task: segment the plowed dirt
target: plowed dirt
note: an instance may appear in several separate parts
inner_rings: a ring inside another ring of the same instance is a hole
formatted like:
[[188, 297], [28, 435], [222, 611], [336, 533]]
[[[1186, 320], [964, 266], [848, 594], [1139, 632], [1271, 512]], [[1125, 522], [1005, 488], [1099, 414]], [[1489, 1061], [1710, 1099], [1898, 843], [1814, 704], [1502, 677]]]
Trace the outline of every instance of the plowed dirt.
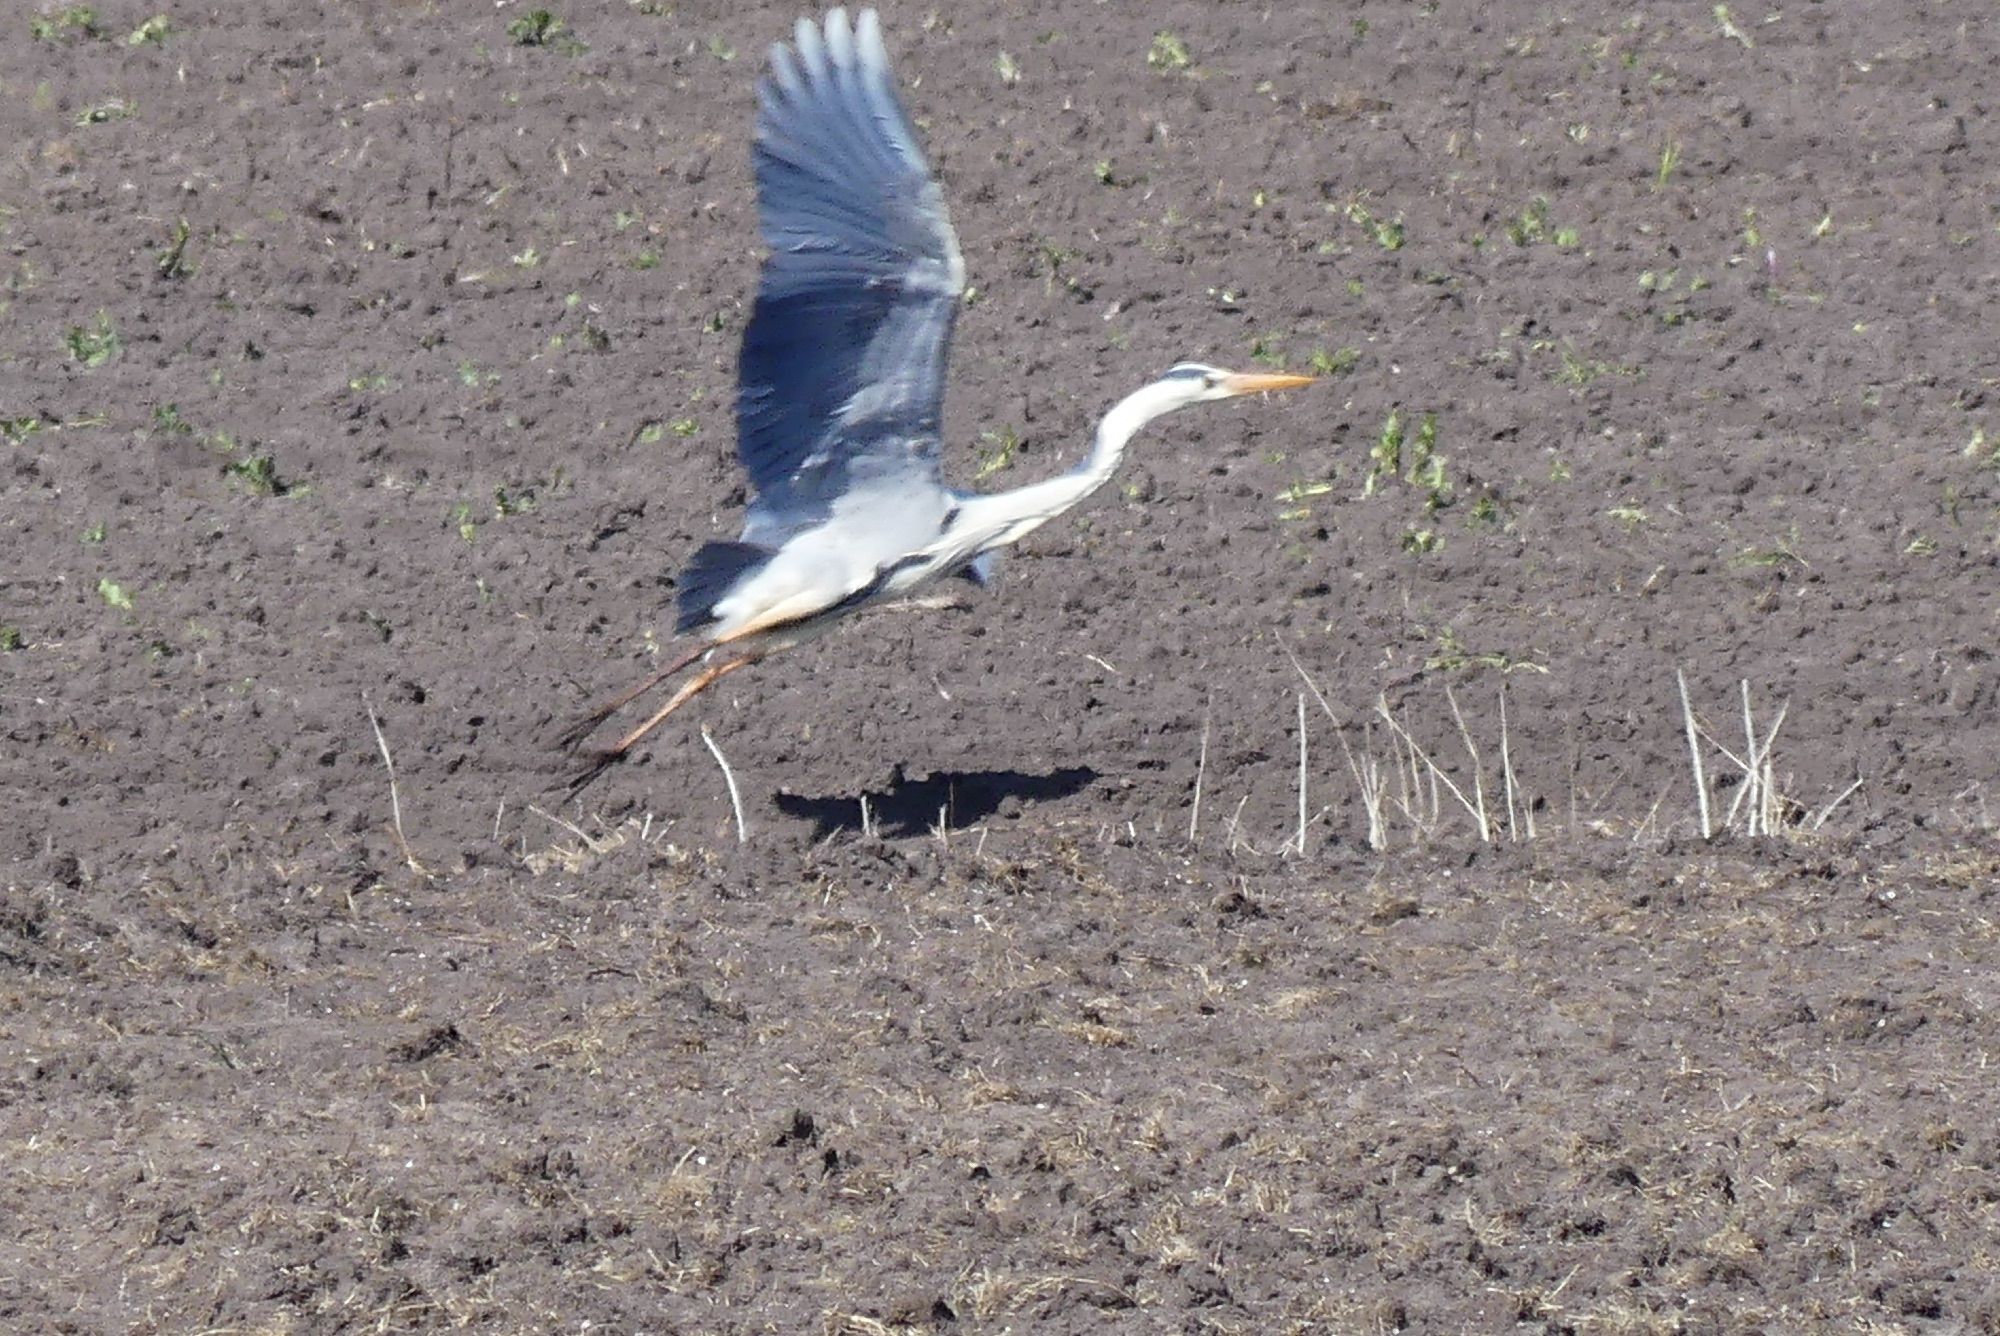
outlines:
[[[539, 28], [520, 4], [189, 4], [103, 2], [91, 20], [48, 2], [0, 21], [0, 799], [0, 1324], [17, 1331], [1818, 1331], [2000, 1331], [2000, 837], [2000, 339], [2000, 29], [1982, 5], [1105, 4], [885, 5], [885, 29], [977, 284], [953, 348], [950, 473], [1001, 488], [1074, 463], [1101, 408], [1179, 359], [1319, 370], [1312, 390], [1176, 415], [1142, 437], [1123, 476], [951, 608], [883, 614], [731, 681], [572, 804], [549, 735], [665, 652], [676, 568], [702, 540], [736, 531], [733, 364], [759, 257], [747, 160], [755, 75], [794, 7], [568, 0]], [[742, 789], [745, 846], [705, 727]]]

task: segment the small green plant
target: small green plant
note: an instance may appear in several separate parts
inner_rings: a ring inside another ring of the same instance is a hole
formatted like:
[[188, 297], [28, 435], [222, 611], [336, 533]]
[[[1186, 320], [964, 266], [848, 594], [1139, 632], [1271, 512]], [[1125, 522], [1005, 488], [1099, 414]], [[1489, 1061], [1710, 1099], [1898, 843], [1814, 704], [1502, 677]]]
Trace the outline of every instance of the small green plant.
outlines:
[[648, 247], [643, 249], [631, 260], [631, 267], [642, 272], [658, 268], [661, 262], [661, 257], [655, 249]]
[[495, 486], [494, 497], [495, 517], [502, 519], [531, 512], [537, 506], [537, 493], [534, 487], [515, 487], [511, 489], [505, 484]]
[[1277, 494], [1277, 499], [1288, 504], [1296, 504], [1308, 499], [1329, 493], [1333, 490], [1334, 485], [1331, 481], [1321, 480], [1296, 481]]
[[2000, 438], [1990, 438], [1983, 427], [1976, 427], [1971, 439], [1963, 449], [1962, 455], [1977, 466], [2000, 469]]
[[1343, 346], [1332, 352], [1322, 349], [1315, 349], [1309, 357], [1309, 364], [1317, 375], [1327, 376], [1343, 374], [1351, 371], [1359, 364], [1360, 350], [1351, 346]]
[[1635, 531], [1648, 522], [1650, 518], [1645, 510], [1634, 502], [1629, 501], [1608, 509], [1606, 514], [1626, 527], [1628, 531]]
[[172, 24], [166, 14], [156, 14], [139, 25], [125, 38], [127, 46], [154, 45], [163, 44], [172, 30]]
[[1420, 556], [1430, 554], [1437, 549], [1441, 541], [1433, 529], [1426, 528], [1406, 530], [1401, 541], [1402, 550], [1413, 555]]
[[1281, 522], [1296, 522], [1310, 518], [1313, 512], [1307, 501], [1333, 491], [1335, 484], [1330, 480], [1294, 481], [1275, 496], [1286, 508], [1279, 512], [1278, 517]]
[[1669, 138], [1664, 142], [1660, 151], [1654, 186], [1655, 191], [1663, 190], [1667, 187], [1678, 168], [1681, 157], [1681, 145], [1677, 139]]
[[1717, 30], [1723, 37], [1736, 41], [1746, 50], [1754, 49], [1754, 40], [1735, 22], [1728, 4], [1713, 4], [1712, 13], [1717, 25]]
[[1455, 671], [1467, 668], [1496, 669], [1507, 675], [1520, 670], [1545, 674], [1549, 671], [1544, 665], [1501, 651], [1476, 651], [1468, 648], [1454, 628], [1445, 625], [1435, 637], [1438, 649], [1425, 660], [1426, 671]]
[[1784, 539], [1779, 540], [1766, 547], [1746, 547], [1732, 559], [1732, 564], [1739, 567], [1772, 568], [1788, 563], [1794, 564], [1801, 569], [1809, 569], [1809, 565], [1798, 550], [1799, 534], [1794, 526]]
[[1018, 85], [1022, 77], [1022, 70], [1015, 58], [1005, 50], [1001, 50], [996, 57], [995, 64], [996, 71], [1002, 84], [1009, 87]]
[[983, 431], [980, 436], [981, 445], [978, 450], [978, 466], [973, 480], [982, 481], [1008, 468], [1013, 462], [1020, 443], [1019, 435], [1010, 424], [997, 429]]
[[508, 22], [505, 29], [508, 36], [518, 45], [529, 47], [547, 47], [567, 31], [567, 24], [550, 11], [545, 9], [534, 9]]
[[1580, 355], [1572, 344], [1565, 342], [1558, 350], [1561, 365], [1554, 375], [1554, 380], [1560, 384], [1582, 387], [1608, 373], [1635, 379], [1640, 375], [1640, 368], [1586, 358]]
[[1437, 418], [1435, 412], [1426, 412], [1420, 420], [1405, 480], [1426, 492], [1426, 511], [1433, 512], [1450, 506], [1452, 499], [1446, 472], [1446, 459], [1436, 453], [1437, 433]]
[[393, 386], [388, 374], [370, 368], [357, 372], [348, 379], [348, 390], [359, 393], [374, 393], [386, 391]]
[[1753, 206], [1747, 206], [1742, 210], [1743, 224], [1742, 240], [1746, 248], [1754, 249], [1763, 245], [1764, 241], [1757, 223], [1757, 209]]
[[182, 216], [171, 229], [167, 246], [155, 254], [156, 269], [163, 278], [177, 280], [190, 276], [194, 271], [194, 266], [188, 261], [186, 253], [191, 236], [190, 223]]
[[155, 408], [153, 415], [154, 430], [174, 435], [195, 435], [195, 429], [182, 415], [176, 403], [168, 403]]
[[1064, 265], [1079, 257], [1080, 252], [1051, 241], [1043, 241], [1037, 247], [1036, 254], [1047, 276], [1052, 279], [1060, 272]]
[[1399, 409], [1392, 408], [1378, 433], [1377, 443], [1370, 450], [1371, 469], [1364, 483], [1363, 497], [1372, 496], [1387, 482], [1400, 475], [1402, 467], [1402, 451], [1405, 435], [1402, 417]]
[[696, 434], [699, 428], [697, 419], [691, 416], [685, 416], [674, 419], [667, 425], [667, 429], [677, 436], [683, 438], [691, 437]]
[[1444, 457], [1436, 452], [1438, 430], [1436, 413], [1426, 411], [1418, 421], [1414, 442], [1409, 438], [1400, 409], [1391, 409], [1370, 452], [1371, 470], [1364, 484], [1364, 497], [1373, 495], [1388, 483], [1399, 479], [1426, 492], [1426, 510], [1432, 512], [1451, 505], [1451, 497]]
[[1401, 250], [1405, 242], [1405, 228], [1401, 219], [1383, 219], [1376, 216], [1359, 200], [1353, 200], [1346, 205], [1343, 212], [1348, 221], [1368, 231], [1378, 246], [1385, 250], [1394, 251]]
[[279, 477], [273, 456], [267, 453], [231, 460], [225, 467], [225, 473], [253, 493], [266, 496], [279, 497], [291, 490], [289, 485]]
[[1161, 29], [1153, 38], [1146, 57], [1147, 64], [1156, 69], [1167, 71], [1181, 71], [1189, 67], [1191, 59], [1186, 43], [1174, 32]]
[[1281, 336], [1273, 334], [1255, 336], [1251, 341], [1249, 354], [1252, 359], [1262, 364], [1276, 368], [1282, 368], [1286, 361], [1282, 348]]
[[1505, 231], [1509, 240], [1516, 246], [1526, 246], [1543, 238], [1547, 230], [1549, 203], [1545, 197], [1536, 196], [1521, 213], [1505, 224]]
[[99, 309], [88, 326], [73, 326], [66, 332], [65, 345], [71, 358], [87, 370], [97, 369], [118, 356], [122, 349], [122, 341], [107, 312]]
[[131, 598], [120, 585], [108, 577], [101, 577], [96, 589], [101, 599], [113, 608], [130, 611], [134, 606]]
[[85, 108], [74, 119], [74, 124], [81, 127], [134, 118], [137, 114], [136, 106], [126, 98], [112, 98]]
[[453, 509], [449, 518], [462, 540], [469, 544], [476, 541], [478, 525], [471, 504], [462, 500]]
[[30, 34], [34, 40], [50, 42], [68, 39], [72, 37], [93, 38], [100, 36], [96, 13], [91, 7], [82, 5], [69, 5], [52, 12], [31, 16], [29, 22]]
[[24, 445], [29, 437], [43, 429], [44, 423], [37, 417], [24, 415], [19, 417], [0, 419], [0, 436], [4, 436], [11, 444]]
[[708, 55], [724, 63], [733, 61], [736, 57], [737, 53], [733, 46], [725, 39], [718, 35], [709, 37], [705, 44]]
[[1092, 291], [1073, 273], [1064, 272], [1066, 266], [1080, 257], [1081, 252], [1044, 240], [1037, 246], [1036, 256], [1043, 274], [1045, 294], [1053, 294], [1059, 287], [1079, 300], [1088, 300]]
[[1642, 290], [1661, 296], [1671, 296], [1671, 301], [1659, 311], [1659, 319], [1668, 326], [1679, 326], [1694, 317], [1688, 301], [1691, 297], [1712, 285], [1710, 280], [1698, 274], [1688, 280], [1682, 293], [1674, 291], [1681, 278], [1678, 269], [1661, 272], [1650, 270], [1642, 271], [1638, 281]]
[[0, 625], [0, 652], [12, 652], [17, 651], [23, 647], [24, 641], [22, 634], [18, 627], [11, 625]]
[[81, 536], [81, 541], [87, 545], [101, 545], [107, 538], [107, 528], [104, 522], [100, 520], [84, 530]]

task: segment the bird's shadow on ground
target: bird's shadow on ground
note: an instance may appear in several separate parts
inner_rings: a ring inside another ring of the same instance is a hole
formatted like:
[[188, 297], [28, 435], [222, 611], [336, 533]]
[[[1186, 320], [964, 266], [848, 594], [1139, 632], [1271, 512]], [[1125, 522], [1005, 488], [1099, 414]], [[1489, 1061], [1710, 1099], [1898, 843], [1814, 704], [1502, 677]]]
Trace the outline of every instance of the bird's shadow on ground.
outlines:
[[941, 819], [946, 830], [972, 826], [1001, 810], [1004, 805], [1051, 801], [1073, 795], [1099, 778], [1098, 772], [1086, 766], [1060, 768], [1042, 776], [1010, 770], [938, 773], [920, 780], [900, 779], [882, 791], [833, 796], [816, 796], [782, 793], [775, 796], [776, 806], [789, 817], [813, 820], [815, 840], [842, 831], [906, 838], [936, 831]]

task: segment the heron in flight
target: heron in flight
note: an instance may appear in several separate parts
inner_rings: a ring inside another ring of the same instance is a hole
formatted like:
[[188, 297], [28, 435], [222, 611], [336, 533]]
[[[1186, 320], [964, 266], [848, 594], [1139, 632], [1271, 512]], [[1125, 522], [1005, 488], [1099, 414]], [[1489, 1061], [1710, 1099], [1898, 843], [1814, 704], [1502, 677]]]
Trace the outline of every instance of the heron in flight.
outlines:
[[997, 494], [962, 491], [945, 484], [939, 464], [946, 350], [964, 290], [965, 270], [952, 226], [894, 85], [876, 14], [834, 8], [821, 26], [799, 19], [792, 45], [775, 44], [759, 88], [754, 161], [762, 239], [769, 249], [740, 353], [737, 449], [753, 490], [739, 540], [706, 542], [678, 580], [676, 635], [696, 637], [687, 653], [578, 722], [561, 740], [576, 746], [613, 714], [699, 660], [702, 666], [654, 712], [601, 753], [571, 787], [577, 792], [701, 692], [726, 676], [822, 634], [847, 616], [951, 576], [989, 585], [1001, 550], [1080, 503], [1113, 476], [1133, 435], [1151, 420], [1186, 405], [1310, 383], [1304, 375], [1238, 373], [1186, 362], [1117, 402], [1099, 422], [1088, 458], [1067, 474]]

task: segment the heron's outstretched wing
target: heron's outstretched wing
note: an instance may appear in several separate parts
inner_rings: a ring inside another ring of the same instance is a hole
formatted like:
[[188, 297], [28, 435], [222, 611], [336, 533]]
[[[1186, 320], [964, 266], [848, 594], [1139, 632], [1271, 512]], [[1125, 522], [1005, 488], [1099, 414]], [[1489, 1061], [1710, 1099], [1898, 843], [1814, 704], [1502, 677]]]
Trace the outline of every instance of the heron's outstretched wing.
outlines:
[[756, 495], [746, 518], [744, 540], [772, 545], [827, 518], [835, 501], [855, 488], [940, 487], [937, 458], [946, 350], [964, 281], [963, 264], [940, 191], [930, 176], [894, 86], [876, 15], [865, 10], [851, 29], [844, 10], [835, 8], [821, 28], [801, 18], [793, 47], [773, 46], [770, 72], [760, 83], [755, 159], [762, 236], [770, 250], [742, 348], [738, 405], [739, 451]]

